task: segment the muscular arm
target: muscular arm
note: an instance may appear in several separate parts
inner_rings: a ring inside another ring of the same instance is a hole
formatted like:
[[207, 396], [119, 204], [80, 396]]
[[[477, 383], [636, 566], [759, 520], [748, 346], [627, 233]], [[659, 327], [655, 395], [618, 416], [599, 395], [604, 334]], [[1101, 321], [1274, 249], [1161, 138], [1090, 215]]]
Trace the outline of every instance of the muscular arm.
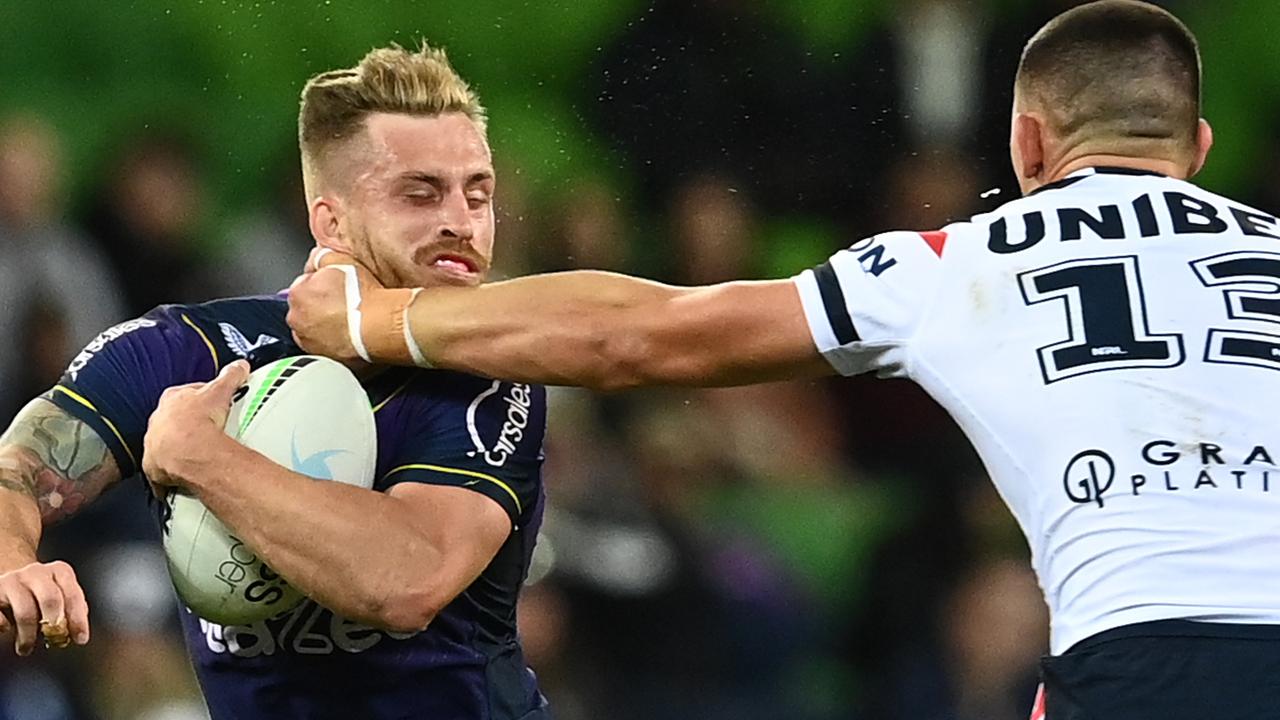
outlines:
[[406, 321], [426, 360], [437, 366], [488, 376], [541, 384], [580, 385], [607, 391], [646, 385], [731, 385], [832, 374], [834, 370], [819, 354], [811, 338], [797, 288], [791, 281], [734, 282], [693, 288], [676, 287], [614, 273], [582, 271], [537, 275], [470, 288], [386, 289], [352, 261], [333, 254], [324, 258], [335, 264], [298, 280], [290, 292], [289, 322], [300, 345], [308, 351], [359, 364], [361, 358], [385, 364], [414, 364], [405, 332]]
[[583, 385], [607, 391], [644, 385], [738, 385], [772, 380], [833, 374], [831, 366], [819, 355], [811, 338], [796, 289], [791, 281], [734, 282], [702, 287], [681, 288], [612, 273], [577, 271], [526, 277], [471, 289], [437, 288], [424, 290], [410, 308], [410, 326], [420, 347], [434, 364], [491, 376], [548, 384]]
[[42, 526], [56, 522], [74, 513], [120, 479], [120, 471], [108, 448], [93, 429], [46, 400], [35, 399], [22, 409], [0, 440], [0, 573], [35, 562]]
[[197, 444], [203, 451], [183, 453], [184, 458], [165, 458], [167, 475], [190, 491], [283, 577], [322, 605], [347, 618], [389, 630], [407, 632], [421, 630], [488, 565], [510, 532], [510, 521], [498, 504], [468, 489], [401, 484], [385, 494], [333, 482], [317, 481], [291, 471], [219, 433], [211, 433]]

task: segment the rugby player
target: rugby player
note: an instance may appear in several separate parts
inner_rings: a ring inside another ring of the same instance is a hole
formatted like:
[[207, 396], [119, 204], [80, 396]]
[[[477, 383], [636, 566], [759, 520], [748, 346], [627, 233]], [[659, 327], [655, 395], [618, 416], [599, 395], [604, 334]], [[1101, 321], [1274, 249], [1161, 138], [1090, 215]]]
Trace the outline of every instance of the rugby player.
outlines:
[[[73, 571], [64, 562], [39, 563], [35, 554], [43, 525], [71, 514], [117, 482], [142, 470], [151, 483], [192, 492], [277, 572], [311, 598], [295, 610], [250, 626], [223, 627], [182, 612], [188, 646], [213, 718], [416, 718], [478, 720], [548, 717], [545, 702], [522, 656], [515, 628], [516, 604], [542, 517], [541, 447], [545, 418], [544, 389], [457, 373], [353, 364], [369, 393], [379, 436], [374, 490], [310, 480], [232, 441], [221, 429], [233, 394], [253, 366], [301, 352], [290, 338], [283, 295], [163, 307], [107, 331], [76, 357], [58, 385], [23, 409], [0, 443], [0, 604], [20, 655], [32, 652], [40, 628], [51, 645], [89, 640], [88, 608]], [[388, 286], [476, 285], [488, 270], [494, 241], [494, 177], [482, 105], [440, 51], [425, 46], [417, 53], [396, 47], [373, 50], [354, 68], [319, 74], [303, 89], [299, 133], [311, 229], [318, 243], [352, 254]]]
[[1027, 537], [1051, 616], [1051, 655], [1041, 666], [1049, 719], [1275, 718], [1280, 702], [1280, 419], [1280, 230], [1277, 218], [1190, 184], [1213, 144], [1210, 128], [1200, 117], [1200, 58], [1195, 38], [1177, 18], [1154, 5], [1130, 0], [1103, 0], [1071, 9], [1049, 22], [1026, 44], [1015, 81], [1010, 152], [1023, 195], [996, 210], [931, 232], [890, 232], [860, 241], [793, 279], [680, 288], [597, 271], [534, 276], [467, 289], [384, 290], [341, 257], [319, 258], [324, 268], [301, 280], [290, 299], [289, 323], [304, 348], [335, 356], [428, 364], [532, 382], [581, 385], [607, 390], [654, 384], [727, 385], [775, 379], [869, 372], [914, 379], [951, 413], [976, 447]]

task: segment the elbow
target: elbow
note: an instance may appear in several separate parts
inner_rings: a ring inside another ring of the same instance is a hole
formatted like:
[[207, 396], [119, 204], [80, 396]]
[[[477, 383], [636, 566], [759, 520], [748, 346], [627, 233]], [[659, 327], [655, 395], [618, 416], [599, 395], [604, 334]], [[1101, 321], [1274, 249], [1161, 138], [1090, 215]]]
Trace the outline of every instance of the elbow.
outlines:
[[703, 386], [720, 384], [723, 366], [718, 349], [707, 343], [693, 340], [684, 335], [667, 331], [661, 327], [655, 327], [651, 330], [605, 333], [597, 341], [599, 366], [585, 386], [595, 391], [609, 393], [624, 391], [646, 386]]
[[385, 630], [395, 633], [419, 633], [426, 629], [440, 612], [439, 608], [429, 602], [411, 600], [407, 597], [406, 600], [390, 601], [383, 603], [378, 612], [378, 624]]
[[586, 379], [585, 387], [597, 392], [614, 393], [629, 390], [657, 382], [653, 366], [658, 358], [651, 343], [644, 338], [631, 333], [603, 333], [596, 339], [596, 369]]
[[411, 634], [423, 631], [431, 624], [442, 608], [441, 604], [429, 594], [407, 591], [395, 597], [385, 599], [379, 605], [376, 612], [377, 625], [390, 632]]

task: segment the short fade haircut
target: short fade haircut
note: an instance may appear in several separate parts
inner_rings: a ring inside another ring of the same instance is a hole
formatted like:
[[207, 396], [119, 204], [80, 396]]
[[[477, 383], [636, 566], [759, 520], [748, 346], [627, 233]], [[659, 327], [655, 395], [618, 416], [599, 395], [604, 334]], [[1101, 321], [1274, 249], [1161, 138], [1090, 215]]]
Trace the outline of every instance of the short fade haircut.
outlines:
[[298, 133], [305, 182], [310, 187], [334, 150], [344, 145], [363, 130], [366, 118], [375, 113], [433, 116], [455, 112], [464, 114], [474, 122], [482, 134], [486, 132], [487, 120], [486, 112], [477, 95], [452, 67], [443, 49], [433, 48], [424, 42], [418, 51], [409, 51], [397, 45], [371, 50], [355, 67], [321, 73], [308, 80], [301, 93]]
[[1172, 14], [1152, 4], [1131, 0], [1099, 0], [1066, 11], [1049, 22], [1027, 42], [1017, 71], [1016, 92], [1036, 109], [1045, 113], [1052, 128], [1068, 142], [1130, 145], [1171, 144], [1195, 147], [1201, 113], [1201, 62], [1197, 40], [1187, 27]]

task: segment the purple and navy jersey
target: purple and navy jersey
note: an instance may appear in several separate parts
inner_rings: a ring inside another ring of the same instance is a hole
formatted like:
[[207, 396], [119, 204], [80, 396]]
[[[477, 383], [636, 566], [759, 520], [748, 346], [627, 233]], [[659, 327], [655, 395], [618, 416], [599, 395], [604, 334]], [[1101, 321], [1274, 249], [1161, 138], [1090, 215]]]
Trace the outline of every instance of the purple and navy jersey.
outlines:
[[[513, 525], [509, 538], [480, 577], [439, 614], [427, 630], [411, 634], [391, 633], [346, 620], [309, 600], [275, 618], [247, 626], [219, 626], [182, 610], [187, 644], [213, 718], [429, 718], [433, 720], [540, 720], [549, 716], [532, 672], [526, 667], [516, 633], [516, 604], [541, 522], [544, 501], [541, 474], [546, 392], [539, 386], [514, 384], [448, 371], [389, 368], [365, 381], [379, 436], [375, 491], [410, 482], [464, 487], [487, 496], [505, 509]], [[95, 429], [110, 448], [125, 478], [139, 472], [147, 423], [165, 387], [211, 380], [223, 365], [246, 357], [254, 368], [283, 357], [300, 354], [284, 319], [287, 307], [282, 295], [221, 300], [198, 305], [161, 306], [144, 316], [107, 330], [74, 359], [62, 379], [45, 397]]]

